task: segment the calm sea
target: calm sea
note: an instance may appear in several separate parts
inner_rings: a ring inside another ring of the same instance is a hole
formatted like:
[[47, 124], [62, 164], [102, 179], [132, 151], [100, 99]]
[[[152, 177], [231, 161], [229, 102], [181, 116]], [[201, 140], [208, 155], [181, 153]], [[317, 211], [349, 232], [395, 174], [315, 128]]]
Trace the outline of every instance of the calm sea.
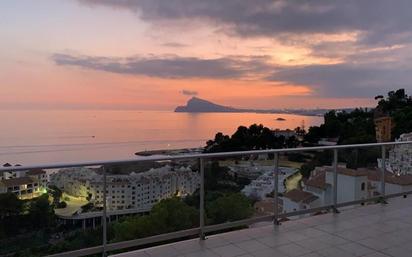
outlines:
[[[303, 124], [307, 127], [323, 123], [323, 117], [319, 117], [279, 114], [231, 113], [208, 113], [196, 114], [155, 111], [97, 111], [71, 110], [69, 111], [0, 111], [0, 165], [7, 162], [14, 164], [38, 164], [54, 162], [88, 161], [133, 158], [136, 151], [159, 149], [167, 149], [204, 146], [206, 141], [214, 137], [215, 133], [220, 132], [231, 135], [239, 125], [262, 124], [273, 129], [277, 128], [281, 129], [294, 128]], [[276, 121], [277, 117], [283, 117], [286, 121]]]

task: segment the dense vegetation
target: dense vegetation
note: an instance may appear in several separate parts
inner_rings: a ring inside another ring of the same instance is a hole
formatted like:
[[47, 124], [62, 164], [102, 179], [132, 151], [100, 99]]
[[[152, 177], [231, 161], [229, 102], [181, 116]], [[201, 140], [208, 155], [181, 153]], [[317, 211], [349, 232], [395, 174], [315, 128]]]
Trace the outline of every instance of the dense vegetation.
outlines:
[[392, 139], [397, 139], [402, 133], [408, 133], [412, 131], [412, 98], [406, 94], [404, 89], [400, 89], [398, 90], [389, 92], [386, 98], [382, 96], [377, 96], [376, 99], [380, 99], [376, 109], [377, 113], [385, 115], [392, 117], [394, 123], [394, 127], [392, 131]]
[[283, 136], [276, 136], [273, 131], [268, 128], [262, 125], [252, 124], [249, 128], [244, 126], [240, 126], [232, 136], [225, 135], [221, 133], [216, 133], [214, 140], [210, 140], [206, 142], [205, 152], [216, 152], [239, 151], [251, 150], [270, 149], [275, 149], [287, 147], [295, 147], [299, 144], [295, 137], [290, 137], [287, 139]]
[[19, 200], [14, 193], [4, 193], [0, 195], [0, 245], [5, 246], [0, 248], [0, 255], [12, 252], [18, 252], [14, 256], [27, 256], [36, 255], [29, 250], [21, 252], [21, 249], [28, 249], [32, 248], [37, 250], [38, 252], [40, 248], [47, 246], [51, 231], [55, 226], [56, 222], [53, 207], [49, 202], [49, 197], [47, 193], [35, 199], [29, 200]]
[[199, 222], [199, 217], [198, 210], [193, 207], [189, 206], [179, 199], [177, 198], [169, 198], [171, 199], [162, 200], [152, 208], [150, 214], [141, 216], [135, 216], [129, 217], [113, 225], [114, 237], [113, 241], [121, 241], [145, 237], [153, 235], [171, 232], [191, 228], [197, 226]]
[[407, 95], [404, 89], [400, 89], [396, 91], [390, 91], [385, 98], [384, 96], [378, 96], [374, 99], [380, 99], [375, 109], [356, 109], [351, 112], [342, 112], [330, 111], [324, 115], [324, 125], [310, 127], [308, 132], [305, 136], [305, 140], [309, 143], [314, 144], [322, 138], [338, 138], [338, 144], [369, 143], [376, 142], [375, 128], [374, 121], [374, 117], [385, 116], [389, 116], [393, 119], [394, 125], [392, 132], [392, 139], [398, 138], [403, 133], [407, 133], [412, 131], [412, 98]]
[[[147, 237], [160, 234], [197, 227], [199, 224], [199, 218], [198, 201], [193, 201], [194, 196], [188, 196], [187, 200], [175, 197], [168, 199], [162, 200], [153, 207], [149, 214], [143, 215], [137, 215], [124, 218], [116, 222], [111, 223], [108, 229], [108, 237], [111, 242], [116, 242]], [[232, 193], [222, 194], [218, 193], [211, 197], [207, 197], [206, 202], [206, 224], [213, 224], [247, 218], [253, 214], [253, 210], [250, 200], [240, 193]], [[63, 241], [50, 247], [49, 253], [54, 253], [73, 250], [102, 244], [102, 231], [100, 228], [96, 230], [78, 231], [72, 234]]]
[[33, 200], [19, 200], [14, 193], [5, 193], [0, 195], [0, 239], [19, 234], [23, 232], [32, 231], [39, 229], [46, 229], [52, 226], [55, 222], [55, 217], [53, 208], [49, 203], [48, 197], [47, 193]]
[[351, 112], [341, 111], [343, 112], [330, 111], [324, 115], [324, 121], [323, 125], [310, 127], [308, 132], [304, 137], [306, 142], [310, 144], [315, 144], [322, 138], [338, 138], [338, 144], [370, 143], [376, 141], [374, 121], [373, 119], [374, 115], [373, 110], [363, 109], [356, 109]]

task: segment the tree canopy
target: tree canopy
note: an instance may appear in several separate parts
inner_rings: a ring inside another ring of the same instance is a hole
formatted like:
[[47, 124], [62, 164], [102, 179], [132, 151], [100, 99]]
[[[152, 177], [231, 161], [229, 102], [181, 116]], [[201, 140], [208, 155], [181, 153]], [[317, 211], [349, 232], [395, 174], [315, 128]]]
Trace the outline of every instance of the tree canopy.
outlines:
[[2, 219], [8, 216], [11, 216], [18, 215], [22, 212], [23, 208], [23, 202], [19, 200], [15, 194], [11, 193], [2, 193], [4, 194], [0, 194], [0, 219]]
[[251, 217], [254, 211], [252, 205], [251, 200], [244, 195], [240, 193], [231, 193], [218, 198], [211, 202], [207, 203], [206, 207], [207, 215], [209, 222], [213, 224], [217, 224], [230, 221], [234, 221], [244, 219]]
[[190, 207], [177, 197], [162, 200], [153, 207], [149, 215], [137, 216], [129, 217], [113, 225], [114, 237], [114, 241], [120, 241], [134, 239], [159, 234], [191, 228], [198, 225], [199, 219], [198, 211], [194, 207]]
[[399, 90], [389, 92], [386, 98], [382, 97], [379, 101], [375, 112], [379, 115], [384, 115], [392, 117], [394, 124], [392, 132], [392, 139], [397, 139], [402, 133], [408, 133], [412, 131], [412, 98], [406, 94], [404, 89], [397, 89]]
[[343, 112], [331, 111], [327, 112], [324, 116], [324, 123], [319, 126], [314, 126], [310, 127], [308, 132], [305, 136], [305, 141], [315, 144], [322, 138], [338, 138], [338, 144], [370, 143], [376, 142], [374, 119], [373, 121], [374, 114], [372, 110], [358, 108], [351, 112], [341, 111]]
[[290, 137], [287, 141], [284, 136], [276, 136], [271, 129], [268, 128], [261, 125], [254, 124], [248, 127], [244, 126], [239, 126], [235, 133], [231, 136], [225, 135], [219, 132], [215, 136], [214, 140], [208, 140], [206, 144], [205, 152], [216, 152], [239, 151], [251, 150], [268, 149], [274, 149], [286, 147], [292, 147], [296, 146], [297, 139], [294, 137]]

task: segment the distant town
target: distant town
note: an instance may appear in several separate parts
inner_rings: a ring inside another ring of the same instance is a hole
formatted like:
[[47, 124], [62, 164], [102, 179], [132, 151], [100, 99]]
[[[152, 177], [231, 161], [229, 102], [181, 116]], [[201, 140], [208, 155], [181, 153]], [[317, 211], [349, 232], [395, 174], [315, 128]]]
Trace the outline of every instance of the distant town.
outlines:
[[[236, 113], [268, 113], [291, 114], [311, 116], [322, 116], [326, 113], [332, 109], [269, 109], [265, 110], [259, 109], [251, 109], [237, 108], [225, 106], [213, 103], [209, 101], [195, 97], [191, 97], [185, 106], [180, 106], [176, 107], [175, 112], [183, 112], [196, 113], [213, 112]], [[340, 109], [337, 111], [347, 111], [349, 112], [353, 110], [352, 108], [347, 108], [345, 109]]]

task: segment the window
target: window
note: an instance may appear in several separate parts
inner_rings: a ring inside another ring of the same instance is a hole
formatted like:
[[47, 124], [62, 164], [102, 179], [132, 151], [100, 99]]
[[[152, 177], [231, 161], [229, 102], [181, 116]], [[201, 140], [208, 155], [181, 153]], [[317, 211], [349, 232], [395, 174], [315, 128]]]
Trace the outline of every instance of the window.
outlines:
[[365, 182], [362, 182], [361, 187], [361, 191], [365, 191], [365, 186], [366, 186]]

